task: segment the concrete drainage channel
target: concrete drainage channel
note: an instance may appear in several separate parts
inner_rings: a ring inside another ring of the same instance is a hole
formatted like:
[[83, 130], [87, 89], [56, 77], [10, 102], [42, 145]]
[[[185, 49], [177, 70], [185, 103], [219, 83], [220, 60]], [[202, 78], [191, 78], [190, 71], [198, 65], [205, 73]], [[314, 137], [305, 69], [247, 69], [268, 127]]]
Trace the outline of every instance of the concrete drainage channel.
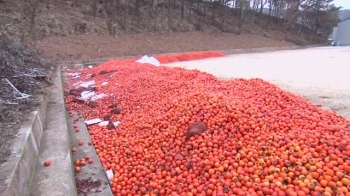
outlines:
[[[92, 195], [104, 195], [108, 196], [112, 194], [105, 172], [93, 146], [87, 145], [91, 140], [90, 136], [82, 119], [78, 119], [77, 125], [80, 129], [79, 133], [74, 130], [73, 122], [77, 116], [70, 117], [65, 107], [64, 98], [63, 80], [67, 80], [64, 74], [62, 75], [61, 68], [57, 67], [54, 71], [53, 78], [54, 85], [52, 86], [48, 95], [42, 98], [41, 104], [36, 111], [33, 112], [30, 120], [22, 124], [21, 128], [12, 148], [13, 153], [7, 162], [0, 166], [0, 195], [9, 196], [66, 196], [83, 195], [87, 194]], [[87, 155], [94, 162], [81, 168], [81, 172], [76, 175], [73, 160], [86, 158]], [[50, 160], [50, 166], [44, 167], [44, 161]], [[74, 153], [70, 152], [73, 146], [78, 150]], [[83, 141], [83, 145], [79, 146], [79, 141]]]
[[[78, 113], [74, 113], [70, 117], [67, 111], [68, 127], [71, 147], [77, 151], [72, 154], [72, 160], [81, 160], [86, 160], [86, 166], [79, 166], [82, 170], [76, 176], [75, 180], [77, 187], [77, 191], [78, 195], [98, 195], [111, 196], [113, 195], [110, 186], [109, 181], [106, 176], [106, 172], [102, 166], [98, 156], [93, 145], [92, 146], [91, 138], [83, 118], [79, 117]], [[66, 74], [63, 73], [63, 81], [65, 84], [69, 82]], [[92, 163], [87, 162], [91, 158]]]

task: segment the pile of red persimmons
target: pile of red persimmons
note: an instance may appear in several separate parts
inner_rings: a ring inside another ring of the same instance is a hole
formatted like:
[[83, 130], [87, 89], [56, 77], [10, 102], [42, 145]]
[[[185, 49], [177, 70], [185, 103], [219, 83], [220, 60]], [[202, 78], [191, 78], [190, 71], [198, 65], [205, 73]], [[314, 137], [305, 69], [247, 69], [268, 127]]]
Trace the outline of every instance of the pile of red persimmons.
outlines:
[[195, 60], [207, 58], [220, 57], [225, 56], [225, 55], [219, 52], [213, 51], [209, 51], [211, 52], [198, 52], [186, 53], [170, 55], [164, 55], [158, 56], [156, 57], [159, 62], [163, 64], [170, 63], [178, 62], [183, 61]]
[[[110, 180], [114, 195], [236, 195], [287, 195], [291, 196], [314, 195], [350, 195], [350, 122], [333, 112], [324, 110], [299, 97], [260, 79], [236, 79], [228, 81], [222, 81], [209, 74], [195, 70], [191, 71], [180, 68], [173, 68], [135, 63], [130, 60], [112, 60], [94, 68], [82, 70], [79, 78], [70, 80], [71, 84], [81, 80], [94, 80], [98, 95], [104, 93], [109, 96], [96, 101], [95, 107], [89, 107], [89, 102], [72, 102], [74, 95], [66, 96], [67, 107], [70, 112], [80, 111], [85, 120], [96, 118], [106, 118], [113, 122], [118, 121], [122, 122], [114, 129], [94, 125], [88, 126], [93, 144], [105, 169], [114, 169], [114, 178]], [[186, 140], [186, 132], [188, 125], [200, 121], [207, 125], [207, 130], [203, 133]], [[116, 107], [119, 112], [114, 113]]]

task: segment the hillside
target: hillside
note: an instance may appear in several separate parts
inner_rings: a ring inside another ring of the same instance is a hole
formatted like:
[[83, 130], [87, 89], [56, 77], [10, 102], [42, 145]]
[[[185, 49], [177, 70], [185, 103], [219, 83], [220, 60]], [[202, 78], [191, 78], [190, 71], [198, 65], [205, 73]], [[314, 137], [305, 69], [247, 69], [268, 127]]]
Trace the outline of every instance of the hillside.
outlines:
[[[204, 2], [200, 6], [192, 1], [176, 1], [157, 0], [127, 1], [120, 5], [115, 5], [117, 10], [108, 10], [112, 7], [102, 0], [94, 0], [85, 2], [77, 0], [71, 1], [60, 0], [56, 1], [48, 0], [34, 0], [16, 1], [4, 0], [4, 4], [0, 4], [1, 14], [0, 28], [3, 33], [25, 42], [32, 39], [37, 40], [38, 48], [42, 51], [44, 56], [60, 60], [66, 60], [70, 58], [80, 58], [78, 54], [67, 54], [67, 51], [72, 50], [76, 53], [83, 53], [90, 48], [75, 46], [70, 40], [79, 40], [78, 44], [91, 46], [92, 54], [101, 49], [93, 45], [102, 45], [107, 48], [114, 47], [108, 43], [116, 44], [115, 38], [121, 40], [129, 40], [138, 46], [128, 46], [134, 49], [123, 49], [108, 54], [90, 55], [85, 58], [94, 58], [100, 56], [109, 57], [119, 55], [133, 55], [148, 52], [170, 52], [215, 49], [226, 49], [241, 48], [264, 47], [286, 45], [301, 45], [325, 43], [324, 38], [305, 28], [297, 35], [300, 26], [295, 24], [287, 27], [276, 18], [265, 14], [257, 15], [248, 11], [240, 29], [240, 10], [227, 7], [216, 3]], [[179, 46], [171, 49], [171, 44], [165, 47], [160, 45], [167, 42], [158, 41], [168, 34], [170, 41], [176, 41]], [[197, 47], [188, 46], [188, 41], [195, 38]], [[212, 36], [219, 36], [218, 42], [207, 40]], [[207, 42], [205, 47], [199, 47], [199, 43]], [[230, 40], [231, 44], [227, 44], [224, 40]], [[138, 41], [131, 41], [136, 36]], [[192, 34], [195, 37], [187, 37]], [[179, 38], [173, 40], [173, 36]], [[236, 46], [233, 42], [239, 42]], [[145, 49], [146, 45], [152, 45]], [[160, 36], [159, 39], [153, 36]], [[149, 40], [154, 40], [151, 44]], [[198, 33], [189, 33], [194, 31]]]

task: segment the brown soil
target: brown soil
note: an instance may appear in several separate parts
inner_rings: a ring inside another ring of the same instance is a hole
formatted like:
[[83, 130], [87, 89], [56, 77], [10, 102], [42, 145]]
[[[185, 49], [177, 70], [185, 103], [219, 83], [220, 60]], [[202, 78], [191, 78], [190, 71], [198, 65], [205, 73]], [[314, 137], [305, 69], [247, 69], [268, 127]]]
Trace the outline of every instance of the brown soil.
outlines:
[[92, 1], [88, 3], [81, 1], [60, 1], [42, 0], [37, 6], [35, 16], [35, 28], [31, 32], [30, 21], [30, 4], [17, 0], [4, 0], [4, 4], [0, 4], [0, 15], [4, 17], [0, 21], [0, 32], [18, 40], [29, 42], [33, 39], [37, 41], [37, 47], [44, 56], [56, 61], [67, 60], [85, 60], [99, 58], [109, 58], [119, 56], [196, 51], [234, 49], [287, 46], [296, 44], [301, 45], [315, 44], [324, 42], [325, 38], [305, 28], [296, 36], [300, 30], [298, 24], [288, 28], [283, 22], [273, 17], [263, 14], [255, 17], [253, 13], [247, 13], [247, 19], [239, 32], [240, 10], [206, 2], [206, 10], [199, 10], [189, 1], [185, 1], [184, 17], [181, 18], [180, 2], [163, 0], [155, 1], [153, 7], [149, 6], [150, 1], [139, 5], [138, 12], [130, 11], [136, 9], [135, 1], [122, 1], [124, 8], [116, 13], [116, 19], [113, 23], [111, 32], [112, 36], [108, 35], [107, 21], [108, 16], [104, 4], [105, 0], [100, 0], [97, 6], [98, 12], [94, 14]]
[[185, 33], [157, 34], [124, 35], [122, 36], [113, 37], [106, 35], [80, 35], [64, 37], [49, 37], [37, 42], [37, 47], [44, 57], [49, 58], [55, 61], [78, 60], [84, 60], [134, 55], [154, 54], [196, 51], [219, 50], [270, 47], [290, 46], [294, 45], [293, 43], [252, 34], [237, 35], [232, 33], [220, 33], [212, 34], [201, 32], [189, 32]]

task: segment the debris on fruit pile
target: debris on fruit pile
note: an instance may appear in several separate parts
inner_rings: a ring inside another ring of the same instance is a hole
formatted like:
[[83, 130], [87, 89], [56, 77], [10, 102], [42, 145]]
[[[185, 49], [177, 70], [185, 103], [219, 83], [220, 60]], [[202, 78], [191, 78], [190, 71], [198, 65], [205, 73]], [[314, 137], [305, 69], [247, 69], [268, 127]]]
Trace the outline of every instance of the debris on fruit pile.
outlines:
[[201, 122], [197, 122], [190, 124], [188, 128], [187, 127], [186, 140], [187, 141], [192, 137], [196, 135], [200, 135], [206, 131], [207, 129], [207, 127], [205, 123]]
[[[79, 95], [66, 94], [67, 110], [81, 112], [85, 120], [103, 119], [111, 123], [120, 122], [113, 130], [98, 124], [88, 125], [88, 129], [99, 157], [106, 170], [114, 169], [114, 176], [110, 181], [114, 195], [292, 195], [349, 195], [350, 187], [350, 122], [333, 112], [324, 110], [297, 96], [260, 79], [220, 81], [212, 75], [195, 70], [191, 71], [180, 68], [172, 68], [142, 64], [129, 60], [112, 60], [94, 68], [78, 71], [79, 78], [71, 76], [70, 83], [73, 89], [77, 89], [81, 84], [89, 82], [96, 89], [89, 99], [102, 94], [107, 95], [99, 99], [95, 99], [96, 107], [88, 107], [88, 101], [72, 102], [73, 98], [80, 99]], [[188, 138], [188, 132], [190, 125], [197, 124], [198, 131]], [[108, 74], [99, 75], [103, 71]], [[120, 112], [112, 112], [118, 108]]]
[[81, 179], [77, 177], [75, 179], [77, 186], [77, 193], [80, 195], [84, 195], [84, 196], [89, 194], [90, 193], [96, 193], [101, 192], [100, 188], [102, 183], [101, 184], [101, 180], [94, 180], [91, 178], [85, 179]]

